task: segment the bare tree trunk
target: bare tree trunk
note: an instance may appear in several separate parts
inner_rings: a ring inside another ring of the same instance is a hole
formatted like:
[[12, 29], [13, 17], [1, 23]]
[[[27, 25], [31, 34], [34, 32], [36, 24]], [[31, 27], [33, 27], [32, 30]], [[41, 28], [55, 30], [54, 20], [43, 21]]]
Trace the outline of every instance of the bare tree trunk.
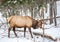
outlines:
[[31, 10], [31, 15], [33, 18], [33, 7]]
[[[53, 4], [52, 0], [50, 0], [50, 18], [54, 17], [53, 16]], [[53, 23], [53, 19], [50, 19], [50, 24], [52, 24]]]
[[11, 15], [10, 11], [11, 13], [11, 7], [10, 9], [9, 5], [7, 11], [8, 9], [9, 18]]
[[33, 18], [37, 17], [36, 16], [36, 14], [34, 14], [34, 7], [33, 10]]
[[54, 0], [53, 4], [54, 2], [54, 19], [55, 27], [57, 25], [56, 18], [57, 11], [56, 0]]
[[13, 8], [12, 13], [12, 15], [15, 15], [14, 10]]
[[45, 2], [45, 11], [47, 14], [47, 2], [48, 0], [43, 1]]
[[31, 17], [33, 17], [33, 7], [30, 7]]
[[42, 7], [41, 14], [41, 15], [44, 20], [44, 7]]

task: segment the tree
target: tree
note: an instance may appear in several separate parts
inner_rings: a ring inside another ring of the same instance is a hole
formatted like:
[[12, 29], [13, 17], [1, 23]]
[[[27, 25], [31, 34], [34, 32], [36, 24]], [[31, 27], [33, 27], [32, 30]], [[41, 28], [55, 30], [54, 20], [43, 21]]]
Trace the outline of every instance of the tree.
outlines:
[[57, 8], [56, 4], [56, 0], [51, 0], [50, 3], [50, 18], [53, 18], [54, 16], [54, 19], [51, 19], [50, 20], [50, 24], [54, 23], [53, 22], [53, 20], [54, 20], [55, 26], [57, 25], [56, 20]]
[[[50, 18], [53, 18], [53, 0], [50, 0]], [[53, 19], [50, 19], [50, 24], [54, 23], [53, 22]]]
[[55, 27], [57, 24], [56, 19], [57, 9], [56, 0], [53, 0], [54, 6], [54, 19]]

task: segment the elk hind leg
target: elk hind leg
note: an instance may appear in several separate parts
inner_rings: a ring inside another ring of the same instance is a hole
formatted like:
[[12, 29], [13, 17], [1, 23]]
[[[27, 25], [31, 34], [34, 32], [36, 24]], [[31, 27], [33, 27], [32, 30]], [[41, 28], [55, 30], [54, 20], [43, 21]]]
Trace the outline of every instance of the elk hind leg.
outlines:
[[10, 39], [10, 32], [11, 28], [9, 28], [8, 31], [8, 36]]

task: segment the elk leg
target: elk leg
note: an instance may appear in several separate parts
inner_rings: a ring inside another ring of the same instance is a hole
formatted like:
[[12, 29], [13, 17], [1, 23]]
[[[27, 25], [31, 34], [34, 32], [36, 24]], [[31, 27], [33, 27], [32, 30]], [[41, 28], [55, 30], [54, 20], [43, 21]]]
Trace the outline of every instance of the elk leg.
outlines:
[[16, 37], [17, 37], [17, 35], [15, 31], [15, 27], [13, 27], [13, 31]]
[[26, 27], [24, 29], [24, 36], [25, 38]]
[[10, 39], [10, 32], [11, 28], [9, 28], [8, 31], [8, 36]]
[[31, 28], [28, 28], [32, 38], [33, 38], [31, 30]]

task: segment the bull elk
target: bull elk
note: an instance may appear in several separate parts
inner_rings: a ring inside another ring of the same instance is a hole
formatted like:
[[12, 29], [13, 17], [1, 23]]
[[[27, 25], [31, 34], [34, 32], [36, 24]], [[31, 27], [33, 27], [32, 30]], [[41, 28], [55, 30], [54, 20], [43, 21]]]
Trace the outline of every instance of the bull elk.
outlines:
[[23, 28], [22, 27], [24, 28], [24, 38], [25, 36], [26, 28], [28, 28], [32, 38], [33, 38], [31, 30], [31, 27], [35, 29], [39, 28], [38, 27], [42, 28], [42, 21], [40, 20], [38, 21], [29, 16], [10, 16], [8, 19], [8, 24], [9, 22], [10, 26], [8, 29], [8, 37], [10, 37], [10, 30], [13, 29], [13, 31], [16, 37], [17, 37], [17, 35], [15, 31], [15, 27]]

